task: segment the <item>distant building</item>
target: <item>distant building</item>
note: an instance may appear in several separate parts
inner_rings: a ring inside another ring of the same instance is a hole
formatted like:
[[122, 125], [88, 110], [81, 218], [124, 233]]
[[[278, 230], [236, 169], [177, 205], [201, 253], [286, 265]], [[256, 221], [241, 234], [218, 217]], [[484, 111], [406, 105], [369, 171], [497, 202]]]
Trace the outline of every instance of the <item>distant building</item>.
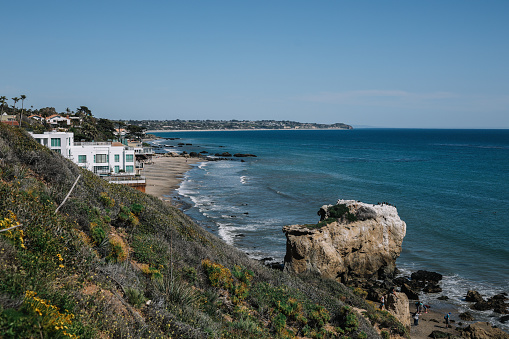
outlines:
[[16, 115], [9, 115], [5, 113], [4, 112], [1, 116], [0, 114], [0, 122], [4, 123], [8, 125], [17, 126], [19, 126], [19, 123], [16, 118]]
[[[142, 162], [137, 160], [138, 156], [135, 147], [130, 147], [118, 142], [74, 142], [74, 134], [71, 132], [57, 132], [53, 131], [40, 134], [35, 134], [31, 133], [32, 137], [39, 143], [45, 146], [71, 160], [79, 166], [88, 170], [104, 178], [113, 183], [126, 184], [134, 187], [144, 192], [145, 188], [145, 178], [139, 176], [140, 172], [143, 167]], [[142, 151], [138, 150], [138, 154]]]
[[43, 117], [39, 115], [31, 115], [27, 118], [30, 118], [39, 122], [43, 122], [45, 120], [44, 117]]
[[49, 125], [53, 127], [57, 127], [61, 126], [63, 127], [70, 126], [71, 124], [71, 120], [67, 117], [57, 114], [54, 114], [47, 117], [46, 116], [46, 121]]

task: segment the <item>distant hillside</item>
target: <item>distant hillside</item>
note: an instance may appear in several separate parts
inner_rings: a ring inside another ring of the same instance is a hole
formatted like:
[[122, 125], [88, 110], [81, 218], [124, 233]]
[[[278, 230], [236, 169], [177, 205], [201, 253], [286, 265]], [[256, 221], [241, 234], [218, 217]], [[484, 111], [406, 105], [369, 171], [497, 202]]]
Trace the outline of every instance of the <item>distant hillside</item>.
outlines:
[[[314, 276], [297, 276], [267, 268], [198, 226], [179, 210], [155, 198], [125, 186], [110, 184], [37, 143], [21, 129], [0, 125], [0, 231], [22, 224], [22, 226], [0, 233], [0, 338], [7, 338], [224, 338], [289, 338], [295, 336], [317, 338], [348, 336], [352, 338], [376, 338], [381, 337], [366, 319], [355, 312], [352, 307], [366, 309], [366, 317], [389, 333], [409, 336], [394, 318], [361, 298], [362, 292], [352, 290], [339, 283]], [[56, 211], [79, 176], [79, 180], [62, 207]]]
[[292, 121], [260, 120], [256, 121], [242, 120], [243, 121], [235, 120], [224, 121], [222, 120], [178, 120], [131, 120], [126, 123], [142, 127], [148, 130], [228, 130], [273, 129], [352, 129], [352, 126], [342, 123], [328, 124], [308, 123], [304, 123]]

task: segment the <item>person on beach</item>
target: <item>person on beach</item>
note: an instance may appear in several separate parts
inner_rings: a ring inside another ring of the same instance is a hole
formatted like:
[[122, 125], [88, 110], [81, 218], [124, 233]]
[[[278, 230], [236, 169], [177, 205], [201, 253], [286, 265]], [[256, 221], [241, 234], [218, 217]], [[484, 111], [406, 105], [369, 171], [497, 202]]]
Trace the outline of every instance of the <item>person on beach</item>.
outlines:
[[423, 313], [422, 312], [423, 307], [423, 303], [421, 302], [419, 302], [418, 311], [419, 314]]
[[414, 317], [414, 325], [417, 326], [419, 321], [419, 313], [415, 313], [413, 319]]
[[428, 313], [428, 308], [432, 307], [429, 305], [424, 304], [423, 306], [424, 308], [425, 313]]
[[416, 301], [415, 304], [416, 309], [416, 313], [419, 313], [419, 301]]
[[380, 306], [380, 310], [383, 310], [385, 301], [385, 296], [384, 298], [383, 294], [380, 300], [380, 304], [381, 302]]
[[444, 317], [446, 325], [446, 328], [449, 328], [450, 314], [452, 313], [447, 313]]

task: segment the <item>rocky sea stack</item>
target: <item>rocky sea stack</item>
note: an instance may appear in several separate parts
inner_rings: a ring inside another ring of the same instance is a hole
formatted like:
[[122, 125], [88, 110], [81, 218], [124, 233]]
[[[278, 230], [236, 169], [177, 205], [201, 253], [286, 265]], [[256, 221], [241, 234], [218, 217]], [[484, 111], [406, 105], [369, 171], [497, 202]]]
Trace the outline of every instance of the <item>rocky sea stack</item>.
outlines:
[[286, 226], [282, 229], [287, 238], [287, 247], [284, 266], [285, 270], [297, 273], [311, 272], [343, 282], [353, 278], [380, 278], [391, 277], [395, 270], [395, 262], [401, 252], [403, 239], [406, 233], [406, 224], [400, 218], [395, 207], [385, 203], [374, 205], [351, 200], [339, 200], [336, 205], [324, 205], [318, 212], [321, 218], [320, 222], [315, 225], [296, 225]]

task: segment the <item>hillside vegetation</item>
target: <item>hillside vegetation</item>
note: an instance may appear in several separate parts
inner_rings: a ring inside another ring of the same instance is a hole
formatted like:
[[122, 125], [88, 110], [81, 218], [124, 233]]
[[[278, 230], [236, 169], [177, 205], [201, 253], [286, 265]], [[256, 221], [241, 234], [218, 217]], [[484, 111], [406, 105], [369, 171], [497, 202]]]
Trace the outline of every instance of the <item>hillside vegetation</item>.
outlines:
[[[267, 268], [198, 226], [179, 210], [155, 198], [125, 186], [110, 184], [37, 143], [21, 129], [0, 125], [0, 230], [21, 224], [22, 226], [0, 233], [0, 338], [222, 338], [289, 338], [297, 336], [315, 338], [343, 337], [358, 338], [376, 338], [380, 336], [366, 319], [353, 311], [353, 307], [364, 309], [366, 318], [384, 328], [383, 337], [390, 333], [407, 335], [399, 323], [386, 312], [381, 312], [342, 284], [314, 276], [296, 276]], [[64, 200], [79, 175], [80, 177], [69, 197], [56, 213], [57, 208]]]

